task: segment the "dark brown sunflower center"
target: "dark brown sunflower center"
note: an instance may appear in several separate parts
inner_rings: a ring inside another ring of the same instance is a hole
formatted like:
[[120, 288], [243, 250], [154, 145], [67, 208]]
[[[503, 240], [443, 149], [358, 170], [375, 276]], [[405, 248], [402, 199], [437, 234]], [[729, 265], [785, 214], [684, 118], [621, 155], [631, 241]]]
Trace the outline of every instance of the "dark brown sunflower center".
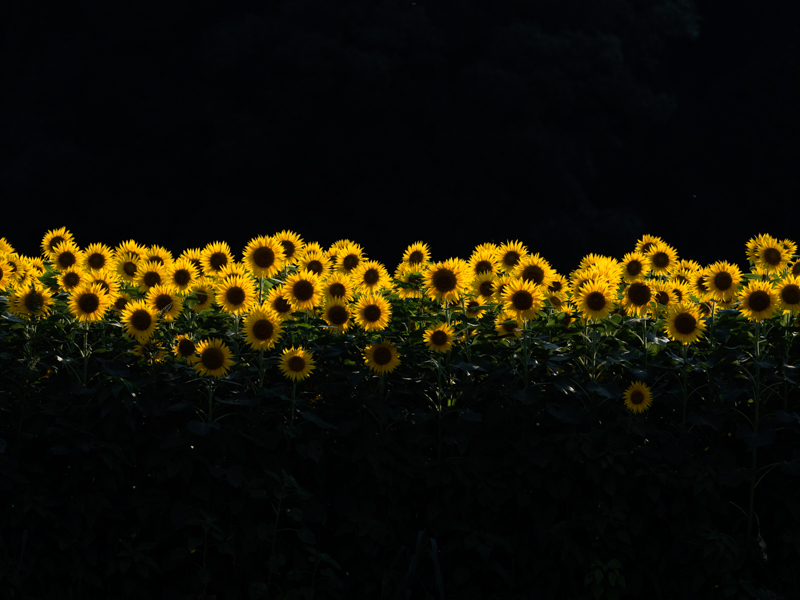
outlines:
[[179, 269], [174, 272], [173, 276], [173, 280], [175, 284], [179, 286], [183, 286], [188, 285], [191, 281], [191, 274], [188, 270], [184, 269]]
[[695, 331], [697, 324], [696, 318], [690, 313], [682, 312], [675, 317], [674, 325], [677, 332], [683, 335], [687, 335], [691, 334]]
[[161, 311], [165, 309], [170, 306], [173, 302], [171, 295], [167, 294], [159, 294], [155, 299], [155, 306], [157, 310]]
[[138, 331], [145, 331], [149, 329], [152, 324], [152, 316], [146, 310], [140, 309], [135, 311], [134, 311], [130, 318], [130, 323], [133, 328]]
[[201, 290], [195, 290], [195, 294], [197, 298], [198, 302], [201, 306], [205, 304], [209, 299], [209, 295], [205, 292]]
[[293, 258], [296, 248], [295, 244], [289, 240], [283, 240], [280, 242], [283, 247], [286, 258], [289, 259]]
[[554, 280], [549, 284], [548, 289], [551, 292], [556, 292], [554, 293], [560, 292], [563, 288], [562, 282], [559, 280]]
[[646, 253], [650, 250], [654, 244], [653, 242], [647, 242], [642, 245], [641, 252]]
[[670, 302], [670, 297], [668, 293], [664, 291], [658, 291], [656, 294], [656, 302], [666, 307]]
[[457, 281], [454, 273], [447, 269], [441, 269], [434, 273], [432, 280], [433, 280], [433, 285], [439, 292], [444, 293], [449, 292], [455, 289], [457, 284]]
[[136, 274], [137, 270], [137, 264], [131, 261], [127, 261], [123, 263], [122, 268], [125, 274], [132, 278]]
[[651, 291], [648, 285], [641, 283], [632, 283], [628, 290], [628, 297], [634, 306], [645, 306], [651, 301]]
[[224, 365], [225, 356], [222, 350], [217, 347], [211, 346], [203, 350], [201, 357], [202, 366], [211, 371], [219, 369]]
[[260, 319], [254, 323], [252, 327], [252, 334], [256, 339], [264, 341], [271, 339], [274, 332], [274, 326], [268, 319]]
[[780, 264], [782, 259], [782, 254], [778, 249], [770, 247], [770, 248], [765, 249], [762, 255], [763, 261], [772, 266], [776, 266]]
[[729, 273], [725, 272], [719, 272], [714, 277], [714, 284], [718, 290], [722, 291], [726, 291], [732, 286], [733, 282], [733, 278]]
[[432, 333], [431, 337], [431, 341], [433, 345], [440, 346], [446, 345], [448, 342], [448, 335], [445, 331], [437, 330]]
[[364, 272], [363, 279], [364, 283], [371, 286], [375, 285], [379, 281], [380, 277], [380, 273], [376, 269], [370, 268]]
[[178, 343], [177, 349], [179, 354], [184, 357], [190, 356], [194, 354], [196, 350], [195, 344], [189, 339], [183, 338]]
[[476, 263], [474, 268], [474, 272], [477, 273], [488, 272], [492, 272], [492, 263], [486, 260], [481, 260]]
[[670, 258], [668, 254], [662, 251], [657, 251], [659, 252], [654, 253], [651, 259], [654, 266], [658, 269], [664, 269], [668, 267], [670, 263]]
[[800, 303], [800, 287], [795, 284], [788, 284], [782, 288], [780, 293], [782, 301], [787, 305], [796, 305]]
[[382, 313], [381, 308], [375, 304], [371, 304], [366, 306], [363, 310], [363, 316], [364, 320], [370, 323], [374, 323], [379, 321], [381, 317]]
[[106, 259], [104, 255], [100, 253], [93, 253], [88, 257], [87, 261], [90, 268], [95, 269], [100, 269], [104, 267], [106, 263]]
[[347, 272], [351, 271], [356, 268], [360, 261], [359, 257], [354, 254], [347, 254], [342, 261], [342, 265], [343, 269]]
[[508, 333], [514, 332], [517, 328], [518, 325], [516, 321], [512, 320], [502, 322], [501, 326], [504, 331]]
[[63, 237], [59, 236], [56, 236], [51, 239], [49, 243], [49, 247], [51, 251], [55, 251], [56, 247], [61, 243], [65, 241]]
[[340, 326], [347, 322], [349, 318], [349, 312], [346, 307], [339, 305], [334, 305], [329, 308], [327, 312], [328, 318], [331, 324], [336, 326]]
[[246, 299], [246, 294], [244, 290], [240, 287], [236, 286], [232, 286], [226, 290], [225, 297], [228, 303], [234, 306], [239, 306], [243, 305]]
[[793, 264], [791, 270], [791, 274], [796, 277], [800, 275], [800, 260]]
[[760, 312], [769, 308], [771, 302], [770, 295], [766, 292], [762, 290], [757, 290], [750, 295], [747, 301], [748, 308], [754, 312]]
[[282, 314], [287, 313], [291, 311], [291, 305], [286, 299], [282, 297], [277, 297], [273, 303], [273, 307], [277, 312]]
[[526, 311], [531, 309], [533, 305], [533, 297], [531, 293], [526, 290], [519, 290], [513, 294], [511, 299], [511, 303], [514, 308], [519, 311]]
[[607, 303], [605, 296], [601, 292], [595, 291], [588, 294], [586, 298], [586, 304], [589, 309], [593, 311], [602, 311], [605, 307]]
[[299, 373], [303, 371], [306, 366], [306, 362], [304, 358], [300, 356], [292, 356], [287, 362], [287, 366], [290, 371]]
[[630, 400], [631, 404], [636, 405], [642, 404], [645, 400], [645, 395], [642, 391], [634, 390], [630, 396]]
[[323, 272], [323, 267], [322, 263], [318, 260], [310, 260], [306, 266], [307, 269], [315, 274], [319, 275]]
[[222, 269], [228, 262], [226, 254], [222, 252], [216, 252], [210, 255], [209, 262], [211, 266], [214, 271], [218, 271]]
[[494, 291], [494, 286], [491, 280], [487, 281], [483, 281], [479, 286], [479, 291], [481, 295], [485, 297], [491, 297]]
[[304, 302], [309, 300], [313, 297], [314, 291], [314, 287], [312, 283], [306, 280], [299, 280], [294, 285], [292, 289], [294, 295], [299, 301]]
[[391, 350], [389, 348], [382, 346], [378, 346], [373, 353], [373, 360], [377, 365], [381, 366], [389, 364], [391, 362], [392, 356]]
[[412, 274], [407, 276], [406, 281], [406, 282], [415, 286], [419, 286], [423, 283], [424, 279], [423, 277], [417, 274]]
[[528, 265], [523, 271], [521, 276], [523, 280], [530, 281], [535, 283], [539, 285], [543, 282], [545, 274], [544, 270], [540, 267], [536, 265]]
[[68, 268], [76, 263], [76, 256], [70, 251], [65, 251], [58, 255], [57, 261], [60, 266], [65, 269]]
[[119, 311], [123, 310], [125, 306], [126, 306], [128, 301], [126, 297], [124, 296], [119, 296], [116, 300], [115, 299], [114, 308]]
[[345, 296], [346, 290], [345, 286], [340, 283], [334, 283], [329, 286], [328, 291], [329, 295], [333, 297], [338, 297], [340, 298]]
[[259, 247], [252, 253], [252, 259], [257, 267], [266, 269], [272, 266], [275, 261], [275, 254], [269, 247]]
[[146, 287], [152, 287], [161, 283], [161, 277], [159, 273], [154, 271], [149, 271], [144, 274], [143, 278], [143, 282]]
[[424, 258], [424, 254], [419, 250], [415, 250], [409, 255], [408, 262], [411, 264], [417, 264], [422, 263]]
[[35, 312], [39, 310], [44, 303], [44, 299], [41, 293], [37, 291], [33, 290], [25, 294], [24, 300], [24, 304], [27, 310], [31, 312]]
[[83, 313], [92, 314], [97, 311], [100, 305], [100, 300], [96, 294], [89, 292], [90, 293], [85, 293], [80, 296], [77, 303]]
[[518, 262], [520, 258], [520, 254], [513, 250], [505, 253], [502, 259], [503, 264], [507, 266], [507, 267], [511, 267], [515, 266]]
[[[63, 282], [66, 287], [73, 287], [79, 284], [80, 280], [80, 276], [74, 272], [68, 272], [64, 277]], [[0, 278], [2, 278], [2, 271], [0, 271]]]
[[152, 255], [154, 256], [147, 256], [145, 260], [154, 262], [158, 264], [163, 265], [165, 264], [163, 259], [161, 256], [157, 255]]
[[105, 293], [110, 293], [110, 286], [105, 280], [99, 279], [97, 280], [92, 281], [92, 284], [99, 284], [102, 289]]
[[557, 296], [552, 296], [548, 298], [551, 304], [551, 305], [557, 308], [561, 307], [563, 303], [561, 299]]
[[629, 276], [634, 277], [638, 277], [641, 273], [643, 269], [642, 263], [639, 260], [635, 259], [626, 264], [626, 271]]
[[679, 303], [683, 302], [684, 298], [684, 294], [680, 288], [675, 288], [673, 291], [676, 297], [678, 303]]

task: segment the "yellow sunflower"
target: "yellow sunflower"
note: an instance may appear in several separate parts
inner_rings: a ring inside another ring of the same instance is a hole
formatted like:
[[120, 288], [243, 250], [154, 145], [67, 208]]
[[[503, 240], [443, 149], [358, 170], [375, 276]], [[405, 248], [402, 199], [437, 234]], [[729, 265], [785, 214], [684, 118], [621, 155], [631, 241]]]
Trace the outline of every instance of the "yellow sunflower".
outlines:
[[93, 283], [91, 284], [82, 286], [74, 291], [69, 302], [69, 310], [79, 322], [94, 322], [102, 320], [111, 305], [111, 299], [108, 293], [102, 288], [100, 284]]
[[366, 331], [379, 331], [385, 329], [390, 321], [391, 317], [391, 306], [388, 301], [379, 295], [368, 294], [361, 297], [357, 302], [354, 310], [355, 314], [354, 319], [358, 325]]
[[352, 301], [354, 294], [353, 286], [349, 276], [341, 273], [333, 273], [326, 278], [322, 284], [322, 290], [323, 296], [327, 299], [335, 298], [345, 301]]
[[42, 253], [51, 260], [56, 251], [56, 247], [63, 242], [74, 242], [74, 238], [72, 233], [68, 231], [65, 227], [61, 227], [61, 228], [48, 231], [43, 238], [41, 243]]
[[474, 250], [468, 262], [469, 268], [469, 272], [473, 277], [477, 277], [485, 273], [496, 274], [499, 269], [498, 247], [491, 245], [484, 245]]
[[517, 319], [526, 320], [532, 319], [542, 311], [544, 299], [544, 288], [535, 285], [533, 282], [522, 279], [514, 279], [504, 288], [504, 310], [515, 314]]
[[423, 293], [424, 277], [417, 266], [412, 266], [405, 263], [401, 263], [394, 274], [393, 278], [395, 282], [393, 285], [393, 291], [402, 298], [423, 298]]
[[455, 337], [455, 332], [451, 326], [441, 323], [437, 323], [434, 327], [427, 329], [424, 333], [423, 339], [429, 349], [440, 352], [446, 352], [450, 350]]
[[[746, 246], [749, 261], [771, 273], [783, 270], [787, 265], [793, 254], [796, 250], [796, 247], [786, 246], [777, 239], [769, 235], [761, 234], [749, 240]], [[787, 240], [791, 245], [793, 243]]]
[[641, 413], [649, 409], [653, 401], [651, 389], [647, 385], [640, 381], [636, 381], [630, 385], [624, 393], [623, 397], [626, 408], [636, 414]]
[[653, 295], [653, 301], [657, 304], [667, 308], [677, 301], [677, 296], [675, 292], [675, 284], [669, 281], [655, 281], [651, 283], [651, 287]]
[[646, 234], [638, 240], [635, 247], [635, 251], [645, 255], [649, 253], [653, 246], [659, 243], [663, 243], [663, 240], [659, 237]]
[[9, 298], [9, 311], [18, 316], [37, 317], [44, 317], [50, 314], [52, 310], [53, 301], [51, 292], [41, 284], [32, 281], [24, 286], [21, 285], [15, 288]]
[[417, 241], [408, 246], [403, 255], [401, 262], [415, 268], [420, 269], [430, 260], [430, 250], [429, 246], [421, 241]]
[[664, 327], [667, 335], [672, 340], [681, 342], [682, 345], [690, 345], [699, 339], [704, 336], [706, 325], [702, 320], [701, 309], [700, 307], [690, 302], [676, 303], [668, 308]]
[[718, 301], [725, 302], [731, 301], [736, 295], [737, 287], [742, 278], [741, 272], [737, 266], [725, 261], [719, 261], [707, 267], [705, 278], [703, 281], [705, 285], [709, 290], [709, 296]]
[[197, 269], [198, 277], [202, 277], [206, 275], [202, 265], [202, 250], [199, 248], [191, 248], [183, 251], [179, 257], [181, 259], [188, 259], [195, 267]]
[[347, 274], [351, 274], [365, 258], [363, 251], [360, 245], [352, 242], [338, 249], [336, 255], [336, 267], [339, 272]]
[[230, 369], [235, 363], [232, 359], [232, 354], [228, 347], [222, 340], [214, 338], [209, 340], [204, 340], [197, 345], [196, 352], [198, 357], [194, 363], [194, 369], [201, 375], [207, 375], [219, 378], [226, 375]]
[[625, 288], [623, 292], [622, 306], [628, 316], [645, 317], [650, 313], [650, 304], [653, 299], [653, 291], [650, 285], [647, 281], [641, 279], [630, 282]]
[[58, 278], [60, 285], [65, 291], [69, 292], [79, 287], [86, 282], [86, 276], [82, 271], [75, 268], [72, 268], [61, 272]]
[[464, 311], [466, 316], [471, 319], [475, 319], [480, 318], [483, 313], [486, 309], [486, 301], [482, 296], [478, 295], [464, 299]]
[[141, 262], [141, 255], [131, 252], [123, 252], [117, 254], [115, 261], [115, 269], [118, 275], [125, 281], [131, 284], [135, 283], [138, 273], [138, 267]]
[[282, 321], [290, 318], [294, 309], [289, 301], [289, 294], [285, 285], [275, 287], [271, 288], [264, 302], [266, 306], [272, 310]]
[[137, 269], [135, 282], [138, 286], [139, 292], [145, 294], [151, 287], [167, 282], [167, 274], [166, 267], [159, 263], [154, 261], [146, 261], [138, 265]]
[[191, 307], [194, 312], [199, 314], [201, 312], [212, 307], [216, 295], [214, 282], [204, 277], [201, 277], [190, 286], [188, 295], [193, 296], [196, 300]]
[[83, 261], [83, 253], [73, 241], [64, 241], [57, 245], [50, 258], [53, 268], [59, 271], [67, 270], [71, 268], [80, 267]]
[[741, 290], [737, 296], [739, 303], [738, 309], [749, 321], [759, 321], [772, 317], [779, 304], [779, 299], [778, 295], [770, 282], [751, 280], [746, 287]]
[[167, 283], [172, 286], [177, 290], [181, 292], [188, 290], [193, 283], [199, 278], [199, 272], [197, 268], [188, 258], [180, 257], [171, 264], [167, 269], [166, 278]]
[[148, 261], [152, 261], [162, 265], [165, 267], [169, 267], [174, 261], [172, 254], [169, 250], [161, 246], [153, 245], [146, 249], [142, 256], [142, 260], [146, 262]]
[[482, 272], [473, 278], [471, 285], [471, 288], [474, 293], [488, 302], [492, 299], [495, 293], [495, 275], [491, 272]]
[[611, 311], [616, 307], [616, 303], [610, 291], [608, 283], [603, 281], [594, 281], [584, 285], [576, 294], [575, 301], [579, 311], [586, 319], [597, 320], [608, 317]]
[[523, 257], [518, 263], [513, 272], [514, 276], [533, 283], [538, 286], [542, 286], [547, 287], [555, 272], [548, 261], [536, 254]]
[[234, 276], [223, 280], [218, 284], [216, 292], [216, 302], [224, 312], [231, 314], [240, 314], [247, 311], [252, 304], [257, 301], [257, 293], [254, 282], [250, 278], [246, 278], [239, 276]]
[[114, 252], [107, 245], [100, 243], [95, 243], [89, 245], [84, 252], [82, 263], [82, 267], [87, 270], [99, 270], [112, 268], [114, 257]]
[[360, 263], [350, 274], [353, 283], [359, 292], [364, 293], [376, 293], [391, 286], [391, 279], [387, 270], [380, 262], [373, 260], [367, 260]]
[[322, 278], [327, 277], [332, 268], [331, 260], [327, 253], [323, 251], [315, 245], [307, 244], [297, 259], [297, 266], [298, 270], [307, 270]]
[[382, 374], [392, 372], [400, 363], [399, 355], [396, 346], [388, 342], [383, 342], [379, 343], [374, 343], [367, 347], [364, 354], [365, 363], [375, 373]]
[[199, 358], [196, 354], [197, 348], [194, 342], [188, 334], [179, 334], [176, 338], [173, 344], [173, 353], [176, 358], [185, 360], [189, 365], [193, 365]]
[[85, 273], [87, 275], [85, 280], [89, 283], [96, 283], [100, 285], [106, 293], [114, 297], [119, 291], [121, 287], [121, 283], [117, 274], [107, 269], [101, 269], [99, 270], [89, 270]]
[[457, 301], [466, 290], [469, 284], [468, 275], [468, 268], [464, 260], [451, 258], [444, 261], [432, 264], [425, 275], [427, 296], [440, 302]]
[[645, 275], [647, 270], [648, 262], [644, 254], [637, 252], [627, 253], [623, 258], [622, 263], [622, 276], [626, 282], [631, 282], [636, 280]]
[[4, 290], [12, 285], [15, 279], [12, 269], [2, 256], [0, 256], [0, 290]]
[[256, 308], [249, 313], [243, 322], [243, 326], [245, 334], [245, 341], [249, 346], [255, 350], [262, 350], [272, 348], [280, 338], [282, 334], [282, 327], [280, 318], [270, 309], [263, 305]]
[[115, 250], [115, 255], [117, 256], [129, 253], [138, 256], [141, 261], [147, 251], [146, 247], [131, 239], [123, 242], [118, 245]]
[[243, 253], [243, 261], [252, 273], [257, 277], [273, 277], [283, 268], [285, 259], [283, 246], [271, 236], [259, 236], [250, 240]]
[[303, 239], [296, 233], [288, 230], [284, 230], [276, 234], [272, 237], [282, 246], [285, 261], [289, 264], [294, 264], [304, 246]]
[[287, 279], [283, 287], [285, 289], [286, 297], [294, 311], [313, 311], [316, 306], [319, 305], [322, 299], [322, 282], [319, 276], [307, 270], [292, 273]]
[[175, 320], [183, 310], [183, 299], [177, 295], [176, 290], [169, 285], [159, 284], [150, 288], [146, 295], [146, 301], [149, 307], [155, 309], [158, 313], [160, 318], [168, 322]]
[[509, 241], [499, 246], [497, 252], [497, 258], [500, 269], [506, 273], [511, 274], [513, 270], [517, 265], [521, 259], [525, 257], [528, 253], [527, 249], [520, 241]]
[[664, 242], [658, 242], [651, 246], [646, 254], [652, 273], [659, 275], [667, 275], [673, 270], [678, 259], [676, 250]]
[[670, 287], [674, 301], [678, 303], [683, 302], [688, 302], [690, 299], [691, 291], [689, 282], [676, 277], [674, 277], [667, 281]]
[[208, 276], [216, 276], [228, 265], [234, 262], [233, 256], [229, 245], [225, 242], [214, 242], [207, 245], [203, 250], [201, 254], [201, 263], [203, 268], [203, 272]]
[[301, 347], [298, 348], [292, 347], [284, 350], [280, 358], [279, 365], [280, 369], [286, 377], [294, 381], [300, 381], [310, 376], [311, 372], [315, 369], [315, 364], [313, 354], [309, 351]]
[[322, 317], [328, 325], [332, 328], [335, 333], [340, 334], [345, 332], [350, 327], [351, 311], [348, 302], [338, 298], [328, 298], [323, 306]]
[[146, 342], [150, 338], [157, 327], [158, 311], [148, 306], [144, 300], [132, 300], [126, 304], [119, 319], [124, 327], [127, 335], [142, 343]]
[[496, 333], [501, 337], [514, 336], [518, 338], [522, 335], [522, 331], [523, 325], [516, 317], [515, 313], [507, 311], [501, 311], [494, 320]]
[[111, 308], [113, 310], [120, 312], [124, 309], [127, 303], [131, 301], [131, 295], [126, 292], [119, 292], [116, 296], [112, 298], [113, 302]]
[[788, 276], [777, 284], [778, 304], [784, 313], [797, 314], [800, 310], [800, 278], [793, 276]]

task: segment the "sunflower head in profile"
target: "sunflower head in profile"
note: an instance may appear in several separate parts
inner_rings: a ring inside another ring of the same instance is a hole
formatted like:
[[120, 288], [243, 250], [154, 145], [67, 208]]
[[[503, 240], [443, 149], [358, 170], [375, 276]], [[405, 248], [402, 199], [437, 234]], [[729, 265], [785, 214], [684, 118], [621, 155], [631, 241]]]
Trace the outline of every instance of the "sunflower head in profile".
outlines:
[[702, 313], [700, 308], [696, 305], [690, 302], [672, 304], [667, 310], [664, 328], [668, 337], [673, 340], [679, 342], [683, 345], [689, 345], [695, 342], [699, 339], [704, 336], [706, 326], [702, 318]]
[[173, 321], [179, 316], [183, 309], [183, 299], [177, 295], [176, 290], [169, 285], [159, 284], [149, 289], [146, 295], [146, 302], [150, 307], [158, 312], [159, 318], [168, 322]]
[[602, 280], [598, 280], [584, 284], [575, 295], [575, 301], [579, 311], [584, 318], [596, 321], [608, 317], [613, 309], [616, 308], [616, 303], [614, 298], [610, 291], [610, 287], [608, 283]]
[[427, 347], [431, 350], [442, 352], [446, 352], [450, 350], [455, 337], [455, 332], [451, 326], [441, 323], [436, 323], [433, 327], [428, 329], [424, 332], [423, 339]]
[[396, 346], [388, 342], [381, 342], [379, 343], [374, 343], [367, 347], [364, 354], [364, 360], [368, 367], [374, 372], [381, 375], [392, 372], [400, 363], [399, 355]]
[[778, 307], [779, 303], [779, 298], [771, 283], [757, 280], [750, 280], [747, 286], [740, 291], [737, 297], [739, 304], [738, 309], [749, 321], [759, 321], [771, 318]]
[[349, 303], [339, 298], [327, 298], [322, 311], [322, 318], [336, 334], [344, 333], [351, 326], [351, 311]]
[[139, 300], [132, 300], [126, 304], [121, 315], [120, 320], [124, 327], [126, 334], [143, 344], [150, 338], [157, 327], [158, 317], [158, 312], [146, 304], [145, 300]]
[[402, 263], [417, 269], [422, 269], [426, 263], [430, 260], [430, 250], [429, 246], [421, 241], [417, 241], [408, 246], [404, 252], [402, 259]]
[[91, 284], [85, 284], [79, 288], [73, 291], [69, 304], [70, 311], [79, 322], [94, 322], [102, 320], [111, 305], [111, 298], [98, 282]]
[[231, 351], [222, 340], [214, 338], [200, 342], [197, 346], [196, 350], [197, 358], [193, 365], [195, 370], [201, 375], [206, 375], [218, 378], [225, 376], [234, 364]]
[[518, 278], [508, 283], [505, 287], [504, 292], [504, 310], [515, 314], [517, 319], [525, 320], [529, 320], [535, 317], [543, 310], [544, 298], [544, 288], [524, 279]]
[[521, 259], [528, 255], [528, 250], [520, 241], [508, 241], [498, 247], [496, 256], [498, 261], [499, 268], [504, 272], [510, 275]]
[[245, 341], [253, 350], [262, 350], [272, 348], [278, 341], [282, 334], [282, 329], [281, 320], [270, 309], [262, 305], [251, 311], [244, 320], [243, 327], [245, 334]]
[[234, 262], [233, 256], [229, 245], [225, 242], [216, 241], [209, 244], [204, 248], [201, 254], [201, 263], [203, 268], [203, 272], [208, 276], [217, 276], [225, 267]]
[[44, 235], [41, 244], [42, 253], [51, 260], [56, 250], [56, 247], [63, 242], [74, 242], [74, 238], [72, 233], [68, 231], [65, 227], [61, 227], [61, 228], [50, 230]]
[[257, 301], [257, 294], [254, 282], [248, 277], [246, 278], [238, 275], [221, 280], [217, 286], [216, 295], [216, 301], [223, 311], [230, 314], [240, 314], [247, 311], [254, 302]]
[[197, 350], [197, 346], [189, 335], [185, 334], [179, 334], [175, 339], [172, 349], [174, 355], [177, 359], [186, 361], [189, 365], [193, 365], [199, 358], [196, 354]]
[[459, 299], [461, 294], [465, 292], [469, 285], [468, 268], [465, 261], [453, 258], [440, 262], [432, 264], [426, 273], [426, 292], [429, 297], [440, 302], [446, 302]]
[[705, 275], [703, 282], [709, 291], [708, 296], [719, 302], [730, 302], [736, 295], [737, 287], [742, 278], [741, 272], [737, 266], [725, 261], [719, 261], [706, 268]]
[[354, 319], [356, 323], [366, 331], [379, 331], [385, 329], [389, 324], [391, 317], [391, 305], [386, 299], [379, 295], [368, 294], [363, 296], [356, 302]]
[[635, 414], [642, 413], [649, 409], [652, 404], [653, 399], [651, 390], [647, 385], [640, 381], [636, 381], [630, 385], [624, 393], [623, 398], [626, 408]]
[[297, 348], [291, 347], [283, 351], [279, 361], [279, 367], [284, 376], [295, 382], [300, 381], [310, 376], [311, 373], [316, 367], [312, 353], [302, 347]]
[[243, 253], [243, 261], [251, 272], [257, 277], [274, 277], [283, 267], [285, 262], [284, 247], [276, 240], [270, 236], [259, 236], [250, 240]]
[[787, 276], [777, 285], [776, 290], [778, 297], [779, 308], [785, 313], [797, 314], [800, 310], [800, 278], [793, 276]]
[[304, 270], [293, 273], [287, 278], [283, 287], [287, 295], [287, 299], [292, 307], [293, 311], [313, 311], [315, 307], [319, 305], [322, 299], [322, 281], [319, 276], [307, 270]]

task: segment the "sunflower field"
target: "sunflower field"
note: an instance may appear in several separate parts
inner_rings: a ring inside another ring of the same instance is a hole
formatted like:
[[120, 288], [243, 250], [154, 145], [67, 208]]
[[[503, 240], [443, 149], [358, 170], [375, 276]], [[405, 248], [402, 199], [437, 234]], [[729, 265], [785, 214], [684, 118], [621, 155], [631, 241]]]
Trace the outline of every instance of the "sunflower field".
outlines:
[[644, 235], [623, 258], [589, 254], [567, 275], [519, 241], [478, 245], [470, 257], [434, 261], [427, 243], [410, 243], [392, 272], [351, 239], [324, 247], [291, 231], [256, 237], [238, 255], [222, 240], [180, 252], [127, 240], [113, 248], [98, 242], [81, 247], [65, 227], [44, 234], [39, 257], [21, 256], [5, 238], [0, 239], [0, 583], [10, 598], [504, 598], [798, 598], [800, 547], [800, 346], [800, 263], [795, 242], [761, 234], [744, 243], [745, 271], [735, 257], [702, 266], [657, 237]]

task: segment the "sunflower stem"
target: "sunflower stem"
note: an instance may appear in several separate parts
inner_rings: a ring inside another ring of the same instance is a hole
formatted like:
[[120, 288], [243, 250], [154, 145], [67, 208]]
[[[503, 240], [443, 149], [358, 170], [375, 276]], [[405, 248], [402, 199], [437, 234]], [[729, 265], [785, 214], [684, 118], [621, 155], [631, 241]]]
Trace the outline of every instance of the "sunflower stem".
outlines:
[[[760, 349], [761, 325], [761, 321], [756, 321], [755, 326], [754, 353], [755, 371], [753, 391], [754, 415], [753, 426], [754, 438], [754, 442], [757, 437], [759, 428], [760, 382], [760, 368], [759, 364], [761, 360]], [[757, 447], [754, 443], [751, 460], [751, 467], [753, 476], [750, 483], [748, 516], [747, 525], [747, 536], [750, 537], [752, 533], [752, 525], [754, 510], [754, 498], [756, 483], [755, 475], [757, 470]]]
[[688, 344], [683, 343], [682, 347], [683, 369], [681, 386], [682, 390], [682, 416], [681, 429], [685, 434], [686, 426], [686, 422], [688, 399], [688, 363], [687, 359], [688, 351]]

